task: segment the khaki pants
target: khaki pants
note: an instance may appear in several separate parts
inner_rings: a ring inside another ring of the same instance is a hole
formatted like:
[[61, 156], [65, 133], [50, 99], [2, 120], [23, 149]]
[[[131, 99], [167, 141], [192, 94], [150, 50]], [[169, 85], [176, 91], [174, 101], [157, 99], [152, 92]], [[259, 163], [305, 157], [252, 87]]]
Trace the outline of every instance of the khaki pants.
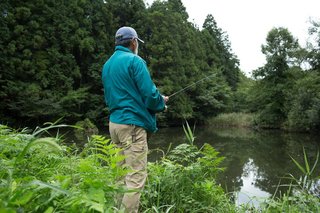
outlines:
[[144, 187], [147, 175], [147, 154], [148, 150], [147, 141], [147, 132], [143, 128], [132, 125], [117, 124], [110, 122], [109, 125], [109, 130], [111, 135], [111, 139], [118, 147], [122, 149], [122, 154], [126, 157], [124, 161], [120, 162], [120, 166], [124, 166], [128, 167], [130, 171], [122, 181], [123, 184], [130, 190], [136, 190], [133, 192], [129, 192], [124, 194], [121, 200], [121, 209], [123, 209], [129, 213], [138, 212], [140, 197], [141, 193], [140, 192]]

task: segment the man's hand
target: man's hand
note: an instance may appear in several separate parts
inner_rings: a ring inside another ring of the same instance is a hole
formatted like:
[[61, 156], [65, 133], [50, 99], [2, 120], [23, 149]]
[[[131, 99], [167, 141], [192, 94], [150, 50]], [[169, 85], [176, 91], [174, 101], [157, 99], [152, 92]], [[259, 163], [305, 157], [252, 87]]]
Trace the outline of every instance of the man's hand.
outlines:
[[162, 95], [162, 99], [163, 98], [165, 103], [167, 103], [169, 99], [169, 97], [167, 96]]
[[[167, 96], [162, 95], [162, 97], [165, 103], [167, 103], [169, 99], [169, 97]], [[167, 105], [165, 105], [164, 112], [167, 112], [167, 107], [168, 109]]]

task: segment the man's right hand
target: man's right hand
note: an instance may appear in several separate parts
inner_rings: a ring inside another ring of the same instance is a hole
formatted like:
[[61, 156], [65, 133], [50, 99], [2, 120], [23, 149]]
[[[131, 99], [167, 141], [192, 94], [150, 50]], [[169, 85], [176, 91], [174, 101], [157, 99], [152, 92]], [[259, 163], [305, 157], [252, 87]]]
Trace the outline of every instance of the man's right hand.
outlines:
[[167, 103], [169, 99], [169, 97], [167, 96], [162, 95], [162, 99], [163, 98], [165, 103]]

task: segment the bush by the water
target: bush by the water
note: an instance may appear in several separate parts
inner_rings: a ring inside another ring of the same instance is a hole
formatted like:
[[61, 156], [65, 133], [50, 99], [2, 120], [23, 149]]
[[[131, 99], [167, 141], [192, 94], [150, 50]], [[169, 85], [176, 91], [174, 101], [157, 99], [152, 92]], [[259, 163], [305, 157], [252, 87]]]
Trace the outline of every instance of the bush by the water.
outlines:
[[118, 150], [109, 140], [99, 136], [94, 136], [82, 152], [78, 154], [76, 148], [71, 148], [66, 146], [61, 143], [61, 139], [53, 137], [39, 137], [39, 134], [45, 132], [46, 128], [31, 132], [26, 130], [20, 131], [16, 131], [0, 124], [0, 158], [1, 162], [0, 177], [0, 212], [103, 212], [112, 211], [114, 204], [114, 195], [123, 189], [116, 185], [116, 180], [124, 174], [126, 171], [116, 166], [117, 162], [124, 158], [118, 155]]
[[87, 118], [82, 121], [78, 121], [75, 125], [77, 128], [74, 129], [74, 134], [76, 138], [80, 141], [85, 141], [93, 135], [97, 135], [99, 132], [98, 128], [96, 126], [90, 119]]
[[254, 127], [255, 116], [254, 114], [246, 113], [223, 113], [214, 117], [209, 120], [209, 124], [218, 127]]

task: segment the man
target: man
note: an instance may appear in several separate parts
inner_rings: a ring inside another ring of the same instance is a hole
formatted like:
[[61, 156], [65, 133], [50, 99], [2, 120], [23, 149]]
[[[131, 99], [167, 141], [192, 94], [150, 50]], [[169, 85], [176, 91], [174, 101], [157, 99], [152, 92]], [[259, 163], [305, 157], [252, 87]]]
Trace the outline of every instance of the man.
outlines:
[[130, 170], [129, 174], [123, 179], [127, 189], [135, 191], [125, 193], [122, 199], [121, 208], [125, 209], [125, 212], [138, 212], [140, 196], [139, 191], [143, 189], [147, 175], [147, 154], [148, 150], [147, 139], [147, 132], [153, 132], [157, 131], [155, 114], [165, 110], [168, 97], [161, 95], [154, 84], [151, 78], [145, 62], [138, 54], [139, 42], [144, 43], [138, 36], [135, 30], [130, 27], [122, 27], [116, 32], [115, 39], [115, 52], [107, 61], [103, 66], [102, 77], [105, 101], [109, 108], [110, 116], [109, 128], [111, 139], [117, 146], [123, 150], [122, 152], [125, 156], [125, 160], [121, 164], [127, 166]]

